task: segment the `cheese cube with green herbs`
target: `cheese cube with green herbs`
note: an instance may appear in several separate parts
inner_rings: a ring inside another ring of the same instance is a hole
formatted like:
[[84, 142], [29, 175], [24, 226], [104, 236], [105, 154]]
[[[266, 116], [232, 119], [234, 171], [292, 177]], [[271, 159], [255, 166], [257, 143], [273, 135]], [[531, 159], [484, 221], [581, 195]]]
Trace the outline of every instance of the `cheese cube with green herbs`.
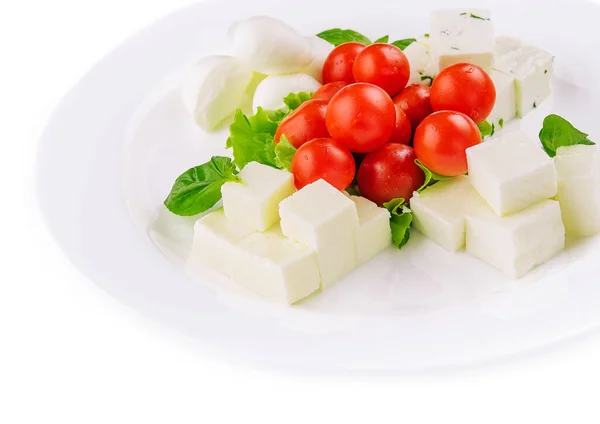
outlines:
[[507, 123], [517, 117], [516, 116], [515, 78], [510, 74], [493, 69], [490, 75], [495, 86], [496, 92], [496, 101], [493, 109], [487, 119], [487, 121], [491, 123], [496, 131], [502, 128]]
[[231, 221], [246, 225], [258, 231], [264, 231], [279, 221], [279, 203], [284, 199], [295, 192], [294, 180], [291, 173], [273, 168], [256, 162], [250, 162], [238, 173], [243, 182], [228, 182], [223, 185], [221, 191], [225, 216]]
[[490, 11], [481, 9], [447, 9], [433, 12], [431, 16], [431, 32], [430, 37], [433, 56], [440, 70], [457, 63], [466, 62], [478, 65], [488, 72], [491, 72], [494, 60], [494, 32]]
[[496, 57], [501, 56], [515, 50], [517, 50], [523, 47], [523, 41], [515, 37], [507, 36], [497, 36], [494, 43], [494, 48]]
[[576, 236], [589, 236], [600, 232], [600, 147], [593, 145], [576, 145], [572, 146], [558, 147], [555, 159], [558, 181], [558, 194], [557, 198], [561, 207], [563, 220], [568, 234]]
[[437, 73], [437, 67], [430, 52], [430, 47], [427, 41], [429, 39], [422, 39], [414, 42], [409, 45], [403, 50], [409, 62], [410, 66], [410, 76], [408, 84], [416, 84], [431, 85], [432, 82]]
[[519, 211], [541, 201], [554, 197], [557, 193], [557, 178], [553, 160], [539, 146], [520, 131], [499, 135], [485, 142], [467, 149], [468, 172], [473, 186], [498, 216], [505, 216]]
[[387, 209], [378, 207], [377, 205], [364, 197], [354, 196], [349, 197], [355, 203], [358, 215], [359, 225], [356, 234], [356, 246], [358, 263], [364, 263], [392, 244], [392, 239], [389, 220], [391, 215]]

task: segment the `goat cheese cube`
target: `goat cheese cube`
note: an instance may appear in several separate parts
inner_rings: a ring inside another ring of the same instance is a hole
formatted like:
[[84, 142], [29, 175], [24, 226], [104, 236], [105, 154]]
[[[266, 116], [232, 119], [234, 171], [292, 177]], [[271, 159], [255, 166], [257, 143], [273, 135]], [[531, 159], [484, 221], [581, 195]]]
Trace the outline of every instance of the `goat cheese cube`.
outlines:
[[222, 187], [222, 197], [225, 216], [233, 222], [241, 223], [259, 231], [267, 230], [279, 220], [279, 203], [284, 199], [295, 192], [294, 180], [291, 173], [283, 171], [255, 162], [250, 162], [238, 173], [243, 183], [227, 182]]
[[522, 117], [535, 108], [550, 95], [551, 91], [550, 81], [553, 69], [553, 56], [547, 52], [531, 46], [523, 46], [515, 50], [511, 50], [506, 53], [497, 56], [494, 68], [506, 73], [513, 75], [515, 79], [516, 112], [518, 117]]
[[486, 213], [466, 217], [466, 248], [468, 252], [502, 271], [510, 277], [515, 279], [524, 276], [528, 271], [552, 258], [564, 248], [565, 240], [565, 229], [562, 222], [559, 203], [552, 200], [545, 200], [508, 217], [500, 218], [490, 210]]
[[430, 47], [426, 44], [419, 41], [415, 41], [409, 45], [403, 50], [409, 62], [410, 66], [410, 75], [408, 85], [415, 84], [431, 85], [432, 82], [437, 73], [436, 66], [433, 58], [430, 52]]
[[576, 145], [565, 147], [558, 147], [555, 162], [558, 180], [558, 198], [561, 208], [563, 221], [568, 235], [585, 236], [596, 234], [600, 232], [600, 150], [599, 146]]
[[512, 51], [517, 50], [523, 46], [523, 42], [519, 39], [514, 37], [508, 36], [498, 36], [495, 40], [494, 47], [495, 55], [500, 56], [506, 54]]
[[319, 180], [304, 187], [280, 203], [281, 228], [284, 235], [309, 247], [316, 250], [322, 285], [326, 289], [357, 266], [356, 235], [359, 225], [358, 217], [355, 203], [335, 188], [323, 180]]
[[472, 185], [498, 216], [502, 216], [517, 212], [543, 200], [554, 197], [557, 192], [557, 177], [553, 161], [542, 149], [521, 132], [517, 131], [501, 135], [480, 144], [467, 149], [468, 172]]
[[419, 193], [415, 193], [411, 200], [410, 205], [413, 215], [413, 225], [417, 230], [448, 251], [455, 252], [465, 247], [465, 222], [467, 215], [477, 214], [481, 209], [489, 209], [485, 202], [473, 188], [467, 176], [460, 176], [447, 180], [441, 181]]
[[430, 37], [433, 56], [440, 70], [453, 64], [464, 62], [475, 64], [490, 72], [494, 61], [494, 31], [489, 10], [477, 9], [451, 9], [434, 11], [431, 16], [431, 33]]
[[515, 78], [510, 74], [493, 69], [490, 75], [495, 86], [496, 92], [496, 101], [493, 109], [487, 119], [494, 127], [497, 130], [501, 129], [504, 125], [516, 117]]
[[226, 218], [223, 209], [218, 209], [197, 220], [194, 225], [194, 235], [192, 247], [187, 263], [192, 266], [196, 263], [200, 263], [218, 272], [227, 277], [231, 277], [231, 260], [232, 254], [236, 249], [237, 243], [247, 236], [253, 233], [253, 229], [242, 224], [232, 222]]
[[268, 300], [284, 303], [292, 304], [306, 297], [320, 288], [320, 278], [315, 251], [288, 238], [283, 235], [277, 224], [265, 232], [256, 232], [247, 236], [237, 243], [236, 248], [232, 250], [231, 259], [232, 263], [231, 274], [234, 282]]
[[355, 203], [357, 211], [359, 224], [356, 234], [356, 247], [358, 263], [360, 264], [364, 263], [392, 244], [392, 238], [389, 221], [391, 216], [387, 209], [378, 207], [375, 203], [365, 198], [357, 196], [350, 196], [350, 199]]

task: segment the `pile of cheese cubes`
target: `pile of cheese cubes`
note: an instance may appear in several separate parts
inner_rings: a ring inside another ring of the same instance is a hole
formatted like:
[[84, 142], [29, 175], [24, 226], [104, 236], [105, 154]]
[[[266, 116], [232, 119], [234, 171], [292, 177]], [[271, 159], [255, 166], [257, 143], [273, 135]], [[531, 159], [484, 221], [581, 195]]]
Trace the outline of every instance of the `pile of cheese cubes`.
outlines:
[[296, 191], [292, 174], [253, 162], [245, 166], [240, 173], [242, 183], [228, 182], [222, 186], [223, 208], [205, 215], [196, 222], [194, 240], [189, 262], [199, 262], [231, 278], [237, 283], [269, 300], [292, 304], [318, 290], [329, 287], [360, 264], [365, 262], [391, 244], [391, 234], [389, 226], [389, 212], [364, 198], [346, 195], [321, 179]]
[[467, 150], [469, 175], [440, 182], [415, 195], [411, 201], [415, 228], [449, 251], [457, 251], [465, 247], [468, 252], [503, 271], [512, 278], [519, 278], [536, 266], [548, 260], [564, 248], [565, 232], [576, 236], [600, 233], [600, 152], [597, 146], [573, 146], [560, 148], [554, 161], [534, 142], [519, 131], [498, 136]]
[[478, 65], [489, 73], [496, 87], [497, 95], [495, 107], [488, 119], [498, 129], [511, 120], [517, 117], [522, 117], [535, 108], [548, 97], [551, 91], [550, 83], [553, 67], [553, 55], [535, 47], [527, 45], [515, 38], [502, 36], [495, 37], [490, 11], [481, 9], [451, 9], [434, 11], [431, 16], [430, 34], [409, 45], [404, 51], [411, 66], [410, 84], [414, 83], [430, 85], [438, 71], [455, 63], [466, 62]]

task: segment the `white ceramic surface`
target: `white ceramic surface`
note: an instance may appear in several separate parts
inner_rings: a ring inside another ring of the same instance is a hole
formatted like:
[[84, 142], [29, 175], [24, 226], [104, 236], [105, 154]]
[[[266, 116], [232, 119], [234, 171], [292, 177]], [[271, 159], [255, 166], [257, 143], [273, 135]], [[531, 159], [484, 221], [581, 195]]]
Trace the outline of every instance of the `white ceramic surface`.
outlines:
[[[98, 64], [61, 102], [42, 137], [38, 163], [38, 197], [49, 227], [74, 265], [105, 291], [148, 316], [196, 339], [212, 354], [266, 368], [334, 373], [361, 372], [394, 373], [475, 364], [530, 351], [598, 326], [600, 317], [600, 237], [569, 241], [568, 250], [516, 283], [466, 253], [449, 254], [414, 231], [412, 240], [403, 251], [389, 249], [329, 290], [292, 307], [269, 304], [203, 269], [194, 279], [185, 275], [181, 263], [190, 245], [192, 219], [172, 216], [160, 206], [174, 179], [184, 170], [207, 160], [214, 153], [224, 153], [224, 133], [208, 135], [199, 130], [186, 114], [176, 91], [182, 66], [193, 57], [228, 51], [227, 30], [236, 19], [263, 13], [282, 18], [307, 35], [335, 26], [354, 28], [375, 38], [389, 32], [392, 38], [404, 38], [428, 32], [427, 15], [431, 9], [449, 4], [440, 0], [421, 5], [380, 0], [370, 2], [305, 0], [302, 4], [272, 0], [227, 0], [197, 4], [166, 17], [132, 38]], [[597, 115], [600, 86], [594, 76], [600, 74], [599, 43], [595, 29], [600, 18], [600, 8], [588, 3], [572, 3], [473, 1], [469, 4], [491, 7], [498, 33], [518, 36], [557, 55], [553, 96], [524, 120], [513, 124], [535, 137], [547, 112], [562, 114], [599, 141], [600, 125]], [[344, 4], [344, 17], [337, 10]]]

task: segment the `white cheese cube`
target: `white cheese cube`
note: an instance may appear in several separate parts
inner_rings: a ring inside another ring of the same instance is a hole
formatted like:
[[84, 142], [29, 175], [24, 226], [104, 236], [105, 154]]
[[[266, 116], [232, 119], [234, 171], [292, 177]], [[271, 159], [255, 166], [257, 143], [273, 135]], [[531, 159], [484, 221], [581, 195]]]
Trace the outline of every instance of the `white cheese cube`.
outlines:
[[210, 268], [215, 270], [225, 276], [231, 277], [231, 260], [232, 254], [236, 249], [236, 244], [244, 238], [255, 231], [251, 228], [241, 224], [232, 222], [226, 218], [223, 209], [218, 209], [197, 220], [194, 226], [194, 237], [191, 252], [187, 262], [189, 266], [193, 267], [195, 263], [199, 263]]
[[440, 70], [453, 64], [464, 62], [475, 64], [490, 72], [494, 61], [494, 31], [489, 10], [477, 9], [452, 9], [434, 11], [431, 16], [431, 32], [430, 37], [433, 56]]
[[222, 187], [222, 195], [223, 205], [226, 217], [233, 222], [241, 223], [259, 231], [264, 231], [276, 223], [279, 219], [279, 203], [284, 199], [295, 192], [293, 177], [291, 173], [283, 171], [255, 162], [250, 162], [238, 173], [243, 183], [227, 182]]
[[512, 75], [494, 69], [490, 74], [496, 89], [496, 101], [494, 107], [487, 120], [494, 125], [495, 130], [499, 130], [507, 123], [516, 117], [515, 79]]
[[355, 203], [358, 215], [359, 225], [356, 234], [356, 247], [358, 263], [364, 263], [392, 244], [392, 239], [389, 220], [391, 215], [387, 209], [378, 207], [375, 203], [365, 198], [357, 196], [350, 196], [350, 199]]
[[558, 198], [561, 208], [563, 220], [567, 234], [577, 236], [586, 236], [595, 234], [600, 232], [600, 150], [599, 146], [576, 145], [575, 146], [561, 147], [557, 149], [557, 154], [554, 160], [557, 172], [558, 182]]
[[494, 48], [496, 57], [503, 55], [512, 51], [517, 50], [523, 46], [523, 42], [519, 39], [514, 37], [508, 36], [499, 36], [495, 38]]
[[472, 185], [496, 213], [501, 216], [517, 212], [543, 200], [554, 197], [557, 192], [557, 181], [556, 172], [553, 161], [537, 144], [530, 140], [521, 131], [502, 134], [483, 143], [467, 149], [468, 170]]
[[494, 66], [495, 69], [513, 75], [515, 79], [516, 112], [518, 117], [522, 117], [535, 108], [550, 95], [551, 91], [550, 81], [553, 69], [553, 56], [549, 53], [531, 46], [524, 46], [515, 50], [511, 50], [504, 54], [497, 56]]
[[355, 203], [335, 188], [323, 180], [319, 180], [306, 186], [280, 203], [281, 228], [284, 235], [316, 250], [320, 274], [323, 287], [328, 287], [357, 266], [357, 257], [355, 245], [356, 232], [359, 226]]
[[280, 228], [277, 225], [265, 232], [256, 232], [246, 237], [238, 243], [232, 254], [232, 266], [231, 270], [233, 281], [266, 299], [277, 302], [292, 304], [304, 298], [320, 288], [320, 279], [315, 251], [282, 235]]
[[437, 73], [437, 67], [431, 54], [429, 46], [419, 41], [416, 41], [407, 46], [404, 50], [404, 52], [410, 64], [410, 75], [408, 85], [415, 84], [431, 85], [432, 82]]
[[468, 252], [499, 269], [512, 278], [520, 278], [533, 268], [549, 260], [564, 248], [565, 240], [565, 231], [561, 218], [560, 206], [556, 201], [546, 200], [508, 217], [500, 218], [490, 210], [485, 214], [467, 217], [466, 230], [466, 248]]
[[475, 215], [482, 210], [487, 210], [488, 206], [472, 186], [467, 176], [460, 176], [451, 179], [439, 182], [420, 193], [416, 193], [409, 204], [413, 214], [413, 225], [417, 230], [448, 251], [455, 252], [465, 247], [465, 234], [466, 216]]

